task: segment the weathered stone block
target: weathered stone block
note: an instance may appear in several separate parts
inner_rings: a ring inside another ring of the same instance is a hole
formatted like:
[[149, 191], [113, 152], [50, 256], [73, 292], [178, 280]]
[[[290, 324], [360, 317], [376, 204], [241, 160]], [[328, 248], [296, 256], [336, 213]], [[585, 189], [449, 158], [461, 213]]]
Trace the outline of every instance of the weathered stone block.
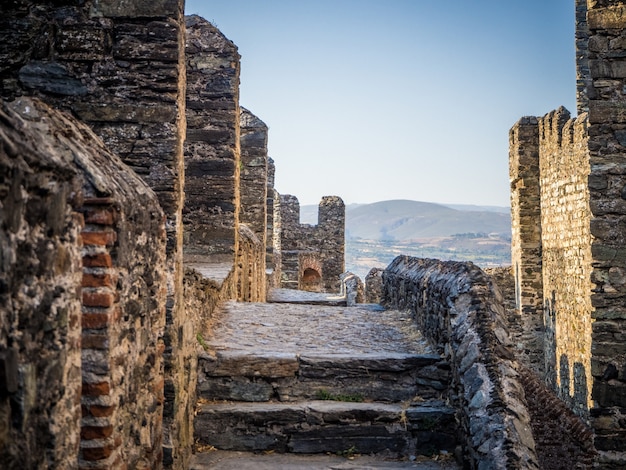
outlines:
[[175, 16], [181, 13], [180, 8], [180, 2], [176, 0], [95, 0], [91, 10], [92, 16], [101, 16], [114, 18], [119, 17], [131, 18], [136, 17], [146, 17]]
[[587, 19], [589, 30], [613, 29], [623, 29], [626, 25], [626, 5], [621, 5], [617, 4], [606, 8], [593, 8], [588, 11]]

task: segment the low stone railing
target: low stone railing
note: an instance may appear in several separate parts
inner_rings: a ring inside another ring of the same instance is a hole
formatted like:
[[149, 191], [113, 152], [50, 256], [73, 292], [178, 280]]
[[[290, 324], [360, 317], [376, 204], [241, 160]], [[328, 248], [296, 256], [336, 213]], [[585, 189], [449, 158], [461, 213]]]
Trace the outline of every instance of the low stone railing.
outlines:
[[350, 272], [346, 272], [340, 275], [341, 282], [340, 291], [340, 295], [345, 296], [347, 306], [353, 306], [365, 302], [364, 291], [364, 286], [362, 280], [356, 275]]
[[411, 311], [425, 336], [431, 340], [450, 361], [453, 379], [450, 397], [460, 411], [460, 429], [466, 463], [472, 469], [539, 469], [528, 411], [518, 371], [519, 366], [511, 350], [501, 296], [488, 276], [473, 263], [448, 262], [399, 256], [387, 268], [383, 274], [383, 303], [387, 307]]

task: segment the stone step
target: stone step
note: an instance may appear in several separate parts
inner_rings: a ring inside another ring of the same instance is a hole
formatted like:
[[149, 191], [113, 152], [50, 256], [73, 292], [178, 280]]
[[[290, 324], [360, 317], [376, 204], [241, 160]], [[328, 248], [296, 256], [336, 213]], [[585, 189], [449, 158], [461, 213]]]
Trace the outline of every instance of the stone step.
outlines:
[[455, 411], [438, 401], [427, 403], [413, 403], [407, 406], [385, 403], [351, 403], [331, 401], [306, 401], [293, 403], [215, 403], [199, 405], [195, 421], [196, 441], [201, 445], [209, 445], [221, 450], [290, 452], [311, 454], [328, 452], [335, 453], [385, 454], [391, 456], [401, 456], [436, 453], [442, 450], [452, 452], [456, 446], [456, 432]]
[[359, 398], [366, 401], [402, 402], [419, 396], [423, 399], [439, 398], [449, 385], [449, 365], [437, 355], [393, 353], [300, 355], [292, 353], [255, 354], [250, 351], [217, 351], [214, 355], [204, 354], [199, 357], [198, 397], [211, 401], [222, 400], [261, 402], [273, 400], [285, 402], [338, 396]]
[[210, 451], [208, 452], [199, 452], [194, 455], [190, 464], [190, 470], [358, 470], [391, 470], [395, 469], [430, 470], [459, 470], [463, 467], [458, 465], [451, 454], [438, 454], [432, 458], [426, 457], [418, 457], [413, 459], [399, 460], [384, 459], [377, 456], [361, 455], [340, 456], [335, 454], [291, 454], [261, 453], [226, 451]]

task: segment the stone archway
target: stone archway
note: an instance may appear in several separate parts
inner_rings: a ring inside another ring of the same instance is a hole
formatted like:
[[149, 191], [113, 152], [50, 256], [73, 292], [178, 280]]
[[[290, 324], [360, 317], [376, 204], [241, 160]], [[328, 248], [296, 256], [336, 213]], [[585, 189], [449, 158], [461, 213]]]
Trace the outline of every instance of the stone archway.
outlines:
[[299, 258], [299, 266], [298, 289], [313, 292], [322, 292], [323, 288], [322, 279], [322, 265], [318, 254], [310, 253], [301, 254]]
[[301, 280], [301, 289], [306, 291], [317, 292], [321, 292], [322, 282], [322, 278], [319, 272], [312, 268], [306, 268], [303, 273]]

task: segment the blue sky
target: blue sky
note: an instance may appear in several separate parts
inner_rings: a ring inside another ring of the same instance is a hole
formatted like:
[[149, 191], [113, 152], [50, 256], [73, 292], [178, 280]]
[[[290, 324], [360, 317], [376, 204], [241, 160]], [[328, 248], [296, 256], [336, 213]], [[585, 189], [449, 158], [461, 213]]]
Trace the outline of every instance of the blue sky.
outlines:
[[276, 188], [280, 193], [296, 195], [302, 204], [317, 204], [324, 195], [340, 195], [346, 203], [366, 203], [391, 199], [408, 199], [431, 202], [508, 206], [508, 130], [523, 115], [542, 115], [562, 105], [575, 113], [574, 0], [238, 0], [186, 1], [186, 14], [198, 14], [213, 23], [239, 47], [241, 57], [241, 103], [269, 125], [269, 153], [276, 163]]

